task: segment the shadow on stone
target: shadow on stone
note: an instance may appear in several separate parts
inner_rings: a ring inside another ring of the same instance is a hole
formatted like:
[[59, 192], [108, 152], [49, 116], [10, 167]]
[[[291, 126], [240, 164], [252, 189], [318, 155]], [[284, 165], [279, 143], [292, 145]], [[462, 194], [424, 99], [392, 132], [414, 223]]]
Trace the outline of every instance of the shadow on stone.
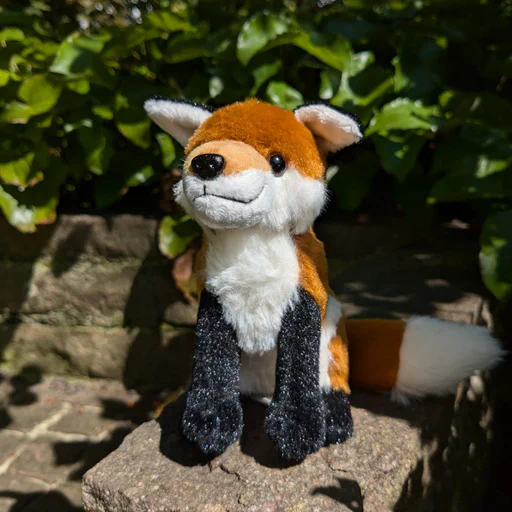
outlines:
[[13, 491], [8, 491], [0, 490], [0, 498], [5, 498], [16, 501], [9, 509], [1, 509], [7, 512], [19, 512], [23, 509], [23, 512], [82, 512], [83, 508], [74, 504], [63, 494], [57, 490], [53, 490], [47, 493], [43, 492], [25, 493]]
[[88, 224], [77, 224], [74, 229], [68, 232], [66, 236], [59, 239], [56, 245], [52, 257], [51, 268], [55, 277], [59, 277], [72, 268], [78, 260], [91, 234], [92, 225]]
[[357, 512], [363, 512], [363, 499], [360, 486], [356, 481], [351, 479], [338, 477], [339, 486], [318, 487], [312, 491], [312, 495], [322, 494], [329, 497], [333, 500], [346, 506], [350, 511]]
[[56, 466], [63, 465], [78, 465], [69, 475], [68, 479], [72, 481], [80, 481], [85, 473], [110, 453], [119, 447], [125, 437], [132, 432], [133, 429], [128, 427], [119, 427], [109, 434], [108, 438], [99, 442], [82, 441], [70, 442], [55, 442], [53, 445]]
[[240, 443], [241, 452], [253, 458], [255, 462], [265, 467], [270, 468], [283, 469], [298, 465], [301, 463], [287, 461], [281, 457], [270, 438], [264, 431], [264, 422], [267, 408], [261, 404], [249, 399], [243, 399], [244, 421], [244, 427]]
[[166, 406], [156, 421], [160, 425], [161, 433], [159, 447], [160, 451], [164, 456], [181, 465], [188, 467], [208, 465], [213, 458], [204, 454], [192, 443], [186, 440], [182, 434], [181, 429], [181, 420], [185, 404], [185, 397], [181, 396], [176, 402]]
[[[263, 426], [265, 417], [266, 407], [250, 399], [242, 399], [244, 415], [244, 427], [240, 442], [240, 452], [254, 459], [256, 463], [268, 468], [275, 468], [280, 469], [287, 468], [301, 464], [287, 461], [281, 457], [270, 439], [264, 431]], [[182, 396], [177, 402], [167, 405], [156, 421], [161, 427], [160, 452], [174, 462], [189, 467], [210, 464], [215, 457], [206, 455], [199, 450], [195, 445], [184, 438], [181, 428], [181, 422], [186, 398]]]

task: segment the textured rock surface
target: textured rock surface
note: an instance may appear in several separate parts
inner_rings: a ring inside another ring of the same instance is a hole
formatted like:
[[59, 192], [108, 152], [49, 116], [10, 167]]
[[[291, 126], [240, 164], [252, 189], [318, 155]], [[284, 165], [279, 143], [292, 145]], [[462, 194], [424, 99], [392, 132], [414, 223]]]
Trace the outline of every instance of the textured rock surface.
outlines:
[[0, 363], [9, 370], [18, 371], [26, 365], [37, 365], [42, 371], [68, 375], [123, 379], [126, 385], [144, 390], [180, 386], [187, 378], [192, 347], [188, 328], [195, 323], [197, 305], [189, 303], [175, 286], [172, 276], [173, 263], [159, 253], [157, 241], [158, 220], [128, 215], [109, 216], [63, 215], [53, 226], [43, 226], [33, 235], [22, 235], [0, 219], [0, 353]]
[[145, 328], [133, 328], [129, 329], [117, 328], [108, 329], [97, 327], [64, 327], [22, 323], [18, 325], [10, 325], [0, 326], [0, 339], [10, 340], [3, 350], [3, 359], [11, 369], [18, 371], [24, 367], [36, 365], [41, 371], [67, 375], [82, 375], [99, 378], [122, 379], [127, 387], [143, 390], [162, 389], [166, 387], [174, 388], [185, 382], [190, 372], [193, 346], [193, 330], [186, 328], [178, 328], [164, 327], [157, 331]]
[[368, 512], [449, 510], [480, 511], [485, 490], [486, 445], [488, 432], [487, 410], [484, 381], [477, 376], [460, 388], [454, 407], [454, 399], [433, 400], [407, 408], [391, 404], [385, 396], [356, 393], [352, 400], [356, 434], [343, 445], [328, 447], [307, 458], [302, 464], [289, 466], [284, 463], [261, 428], [265, 408], [251, 401], [244, 404], [245, 429], [241, 442], [232, 446], [221, 456], [208, 460], [181, 437], [179, 426], [183, 401], [168, 406], [158, 420], [146, 423], [126, 438], [120, 448], [84, 475], [83, 502], [88, 512], [255, 511], [364, 511]]
[[152, 402], [159, 397], [141, 397], [137, 393], [126, 391], [121, 383], [112, 381], [55, 377], [42, 377], [33, 366], [22, 375], [0, 373], [0, 512], [83, 512], [81, 501], [81, 480], [84, 473], [113, 450], [119, 446], [123, 438], [137, 426], [151, 418]]

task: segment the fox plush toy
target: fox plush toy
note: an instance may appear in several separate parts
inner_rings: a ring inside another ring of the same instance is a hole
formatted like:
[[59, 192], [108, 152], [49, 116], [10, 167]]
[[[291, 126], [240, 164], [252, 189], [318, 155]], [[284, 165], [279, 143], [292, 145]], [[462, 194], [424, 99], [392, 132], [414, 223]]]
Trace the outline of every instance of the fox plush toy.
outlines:
[[202, 281], [192, 379], [182, 420], [183, 434], [207, 454], [219, 454], [242, 435], [243, 419], [240, 395], [249, 395], [269, 405], [264, 428], [283, 457], [298, 461], [327, 444], [342, 442], [352, 435], [353, 427], [349, 400], [350, 384], [373, 391], [391, 390], [394, 399], [451, 393], [473, 370], [489, 368], [498, 362], [502, 354], [499, 343], [482, 327], [460, 325], [423, 317], [407, 320], [345, 319], [341, 305], [329, 287], [324, 246], [316, 237], [311, 226], [326, 204], [325, 156], [357, 142], [362, 138], [361, 126], [353, 116], [321, 103], [297, 107], [294, 112], [253, 99], [215, 109], [184, 100], [157, 98], [146, 101], [145, 108], [150, 118], [186, 148], [182, 177], [175, 189], [176, 200], [204, 230], [203, 244], [198, 257], [198, 277]]

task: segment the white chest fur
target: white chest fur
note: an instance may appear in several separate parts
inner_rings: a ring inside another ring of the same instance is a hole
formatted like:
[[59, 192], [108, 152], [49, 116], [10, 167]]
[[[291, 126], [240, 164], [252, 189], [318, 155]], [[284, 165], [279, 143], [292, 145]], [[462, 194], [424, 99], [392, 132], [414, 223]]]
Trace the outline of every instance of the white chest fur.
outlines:
[[236, 330], [240, 347], [244, 352], [251, 353], [264, 352], [275, 348], [285, 308], [296, 299], [299, 276], [299, 266], [295, 246], [289, 232], [273, 233], [256, 228], [239, 230], [226, 230], [207, 233], [208, 247], [206, 258], [206, 287], [218, 297], [223, 307], [225, 318]]

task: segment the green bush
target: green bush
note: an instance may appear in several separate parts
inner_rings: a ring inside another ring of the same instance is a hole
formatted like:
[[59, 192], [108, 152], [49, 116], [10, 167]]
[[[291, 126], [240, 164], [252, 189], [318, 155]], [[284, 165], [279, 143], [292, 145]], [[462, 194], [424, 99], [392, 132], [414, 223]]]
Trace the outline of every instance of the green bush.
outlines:
[[[499, 299], [512, 295], [512, 82], [512, 6], [509, 1], [467, 0], [344, 0], [320, 7], [309, 1], [215, 0], [141, 2], [135, 11], [120, 2], [62, 2], [14, 0], [0, 10], [0, 208], [11, 225], [30, 233], [40, 224], [54, 221], [59, 200], [87, 189], [86, 201], [99, 210], [114, 204], [130, 187], [153, 186], [167, 170], [179, 165], [180, 150], [168, 136], [151, 126], [142, 109], [143, 100], [155, 94], [179, 96], [220, 105], [255, 95], [290, 109], [304, 101], [323, 100], [357, 113], [366, 127], [367, 143], [341, 153], [332, 162], [341, 169], [330, 181], [339, 209], [359, 210], [377, 179], [392, 178], [391, 198], [413, 222], [429, 223], [447, 203], [476, 222], [483, 222], [481, 259], [484, 282]], [[165, 220], [165, 247], [174, 255], [183, 251], [195, 231], [186, 218]], [[124, 14], [136, 13], [126, 22]]]

